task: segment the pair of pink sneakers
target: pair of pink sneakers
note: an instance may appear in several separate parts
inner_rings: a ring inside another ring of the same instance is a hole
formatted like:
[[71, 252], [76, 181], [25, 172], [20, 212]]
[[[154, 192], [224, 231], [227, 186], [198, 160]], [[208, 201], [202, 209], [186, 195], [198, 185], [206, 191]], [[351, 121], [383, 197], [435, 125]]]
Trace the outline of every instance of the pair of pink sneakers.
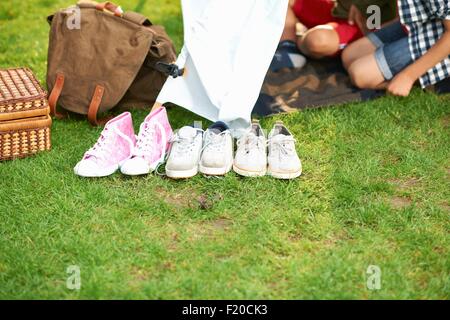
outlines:
[[132, 176], [148, 174], [154, 171], [160, 163], [164, 162], [165, 156], [170, 144], [173, 133], [172, 129], [168, 120], [167, 113], [165, 108], [159, 108], [147, 116], [140, 128], [139, 136], [135, 136], [131, 114], [126, 112], [111, 120], [107, 123], [97, 142], [90, 150], [86, 152], [82, 160], [75, 166], [74, 170], [75, 174], [84, 177], [105, 177], [111, 175], [120, 169], [123, 174]]

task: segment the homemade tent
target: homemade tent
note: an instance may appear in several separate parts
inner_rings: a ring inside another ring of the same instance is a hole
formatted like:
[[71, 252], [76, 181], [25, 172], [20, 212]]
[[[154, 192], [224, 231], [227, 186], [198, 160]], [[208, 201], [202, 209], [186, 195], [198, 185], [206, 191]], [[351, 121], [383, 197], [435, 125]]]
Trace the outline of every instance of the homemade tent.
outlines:
[[258, 98], [264, 79], [273, 57], [283, 30], [289, 0], [182, 0], [184, 24], [184, 38], [185, 44], [177, 61], [178, 66], [186, 70], [182, 77], [168, 79], [157, 100], [158, 103], [172, 102], [212, 121], [224, 121], [234, 129], [245, 129], [250, 123], [252, 110]]

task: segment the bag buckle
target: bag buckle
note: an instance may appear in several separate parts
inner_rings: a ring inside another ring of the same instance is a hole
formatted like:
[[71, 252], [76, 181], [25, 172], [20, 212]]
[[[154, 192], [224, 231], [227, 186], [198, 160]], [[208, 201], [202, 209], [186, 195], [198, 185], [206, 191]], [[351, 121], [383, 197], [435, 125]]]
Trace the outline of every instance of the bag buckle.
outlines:
[[155, 69], [159, 71], [168, 76], [175, 78], [182, 76], [183, 76], [184, 72], [184, 68], [179, 69], [179, 66], [173, 63], [172, 64], [161, 62], [157, 62], [155, 66]]

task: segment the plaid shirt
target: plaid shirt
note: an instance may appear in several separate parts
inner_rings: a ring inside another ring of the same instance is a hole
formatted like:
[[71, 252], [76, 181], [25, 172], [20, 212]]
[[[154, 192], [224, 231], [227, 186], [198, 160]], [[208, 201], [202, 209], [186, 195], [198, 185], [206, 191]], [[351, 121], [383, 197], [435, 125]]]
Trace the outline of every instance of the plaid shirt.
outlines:
[[[450, 0], [398, 0], [399, 13], [402, 23], [409, 29], [409, 44], [412, 57], [414, 61], [421, 57], [439, 40], [445, 31], [443, 20], [450, 20]], [[420, 80], [422, 87], [427, 87], [447, 78], [450, 76], [450, 56], [449, 56], [426, 73]]]

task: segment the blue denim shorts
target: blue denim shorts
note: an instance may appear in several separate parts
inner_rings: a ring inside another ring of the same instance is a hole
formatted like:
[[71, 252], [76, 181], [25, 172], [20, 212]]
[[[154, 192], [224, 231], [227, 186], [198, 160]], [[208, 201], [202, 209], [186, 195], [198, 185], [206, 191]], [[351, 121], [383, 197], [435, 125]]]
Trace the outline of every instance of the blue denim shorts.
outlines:
[[408, 35], [399, 21], [367, 35], [368, 39], [374, 44], [377, 49], [375, 53], [375, 57], [378, 65], [385, 79], [386, 80], [390, 80], [413, 62], [412, 56], [409, 48]]

